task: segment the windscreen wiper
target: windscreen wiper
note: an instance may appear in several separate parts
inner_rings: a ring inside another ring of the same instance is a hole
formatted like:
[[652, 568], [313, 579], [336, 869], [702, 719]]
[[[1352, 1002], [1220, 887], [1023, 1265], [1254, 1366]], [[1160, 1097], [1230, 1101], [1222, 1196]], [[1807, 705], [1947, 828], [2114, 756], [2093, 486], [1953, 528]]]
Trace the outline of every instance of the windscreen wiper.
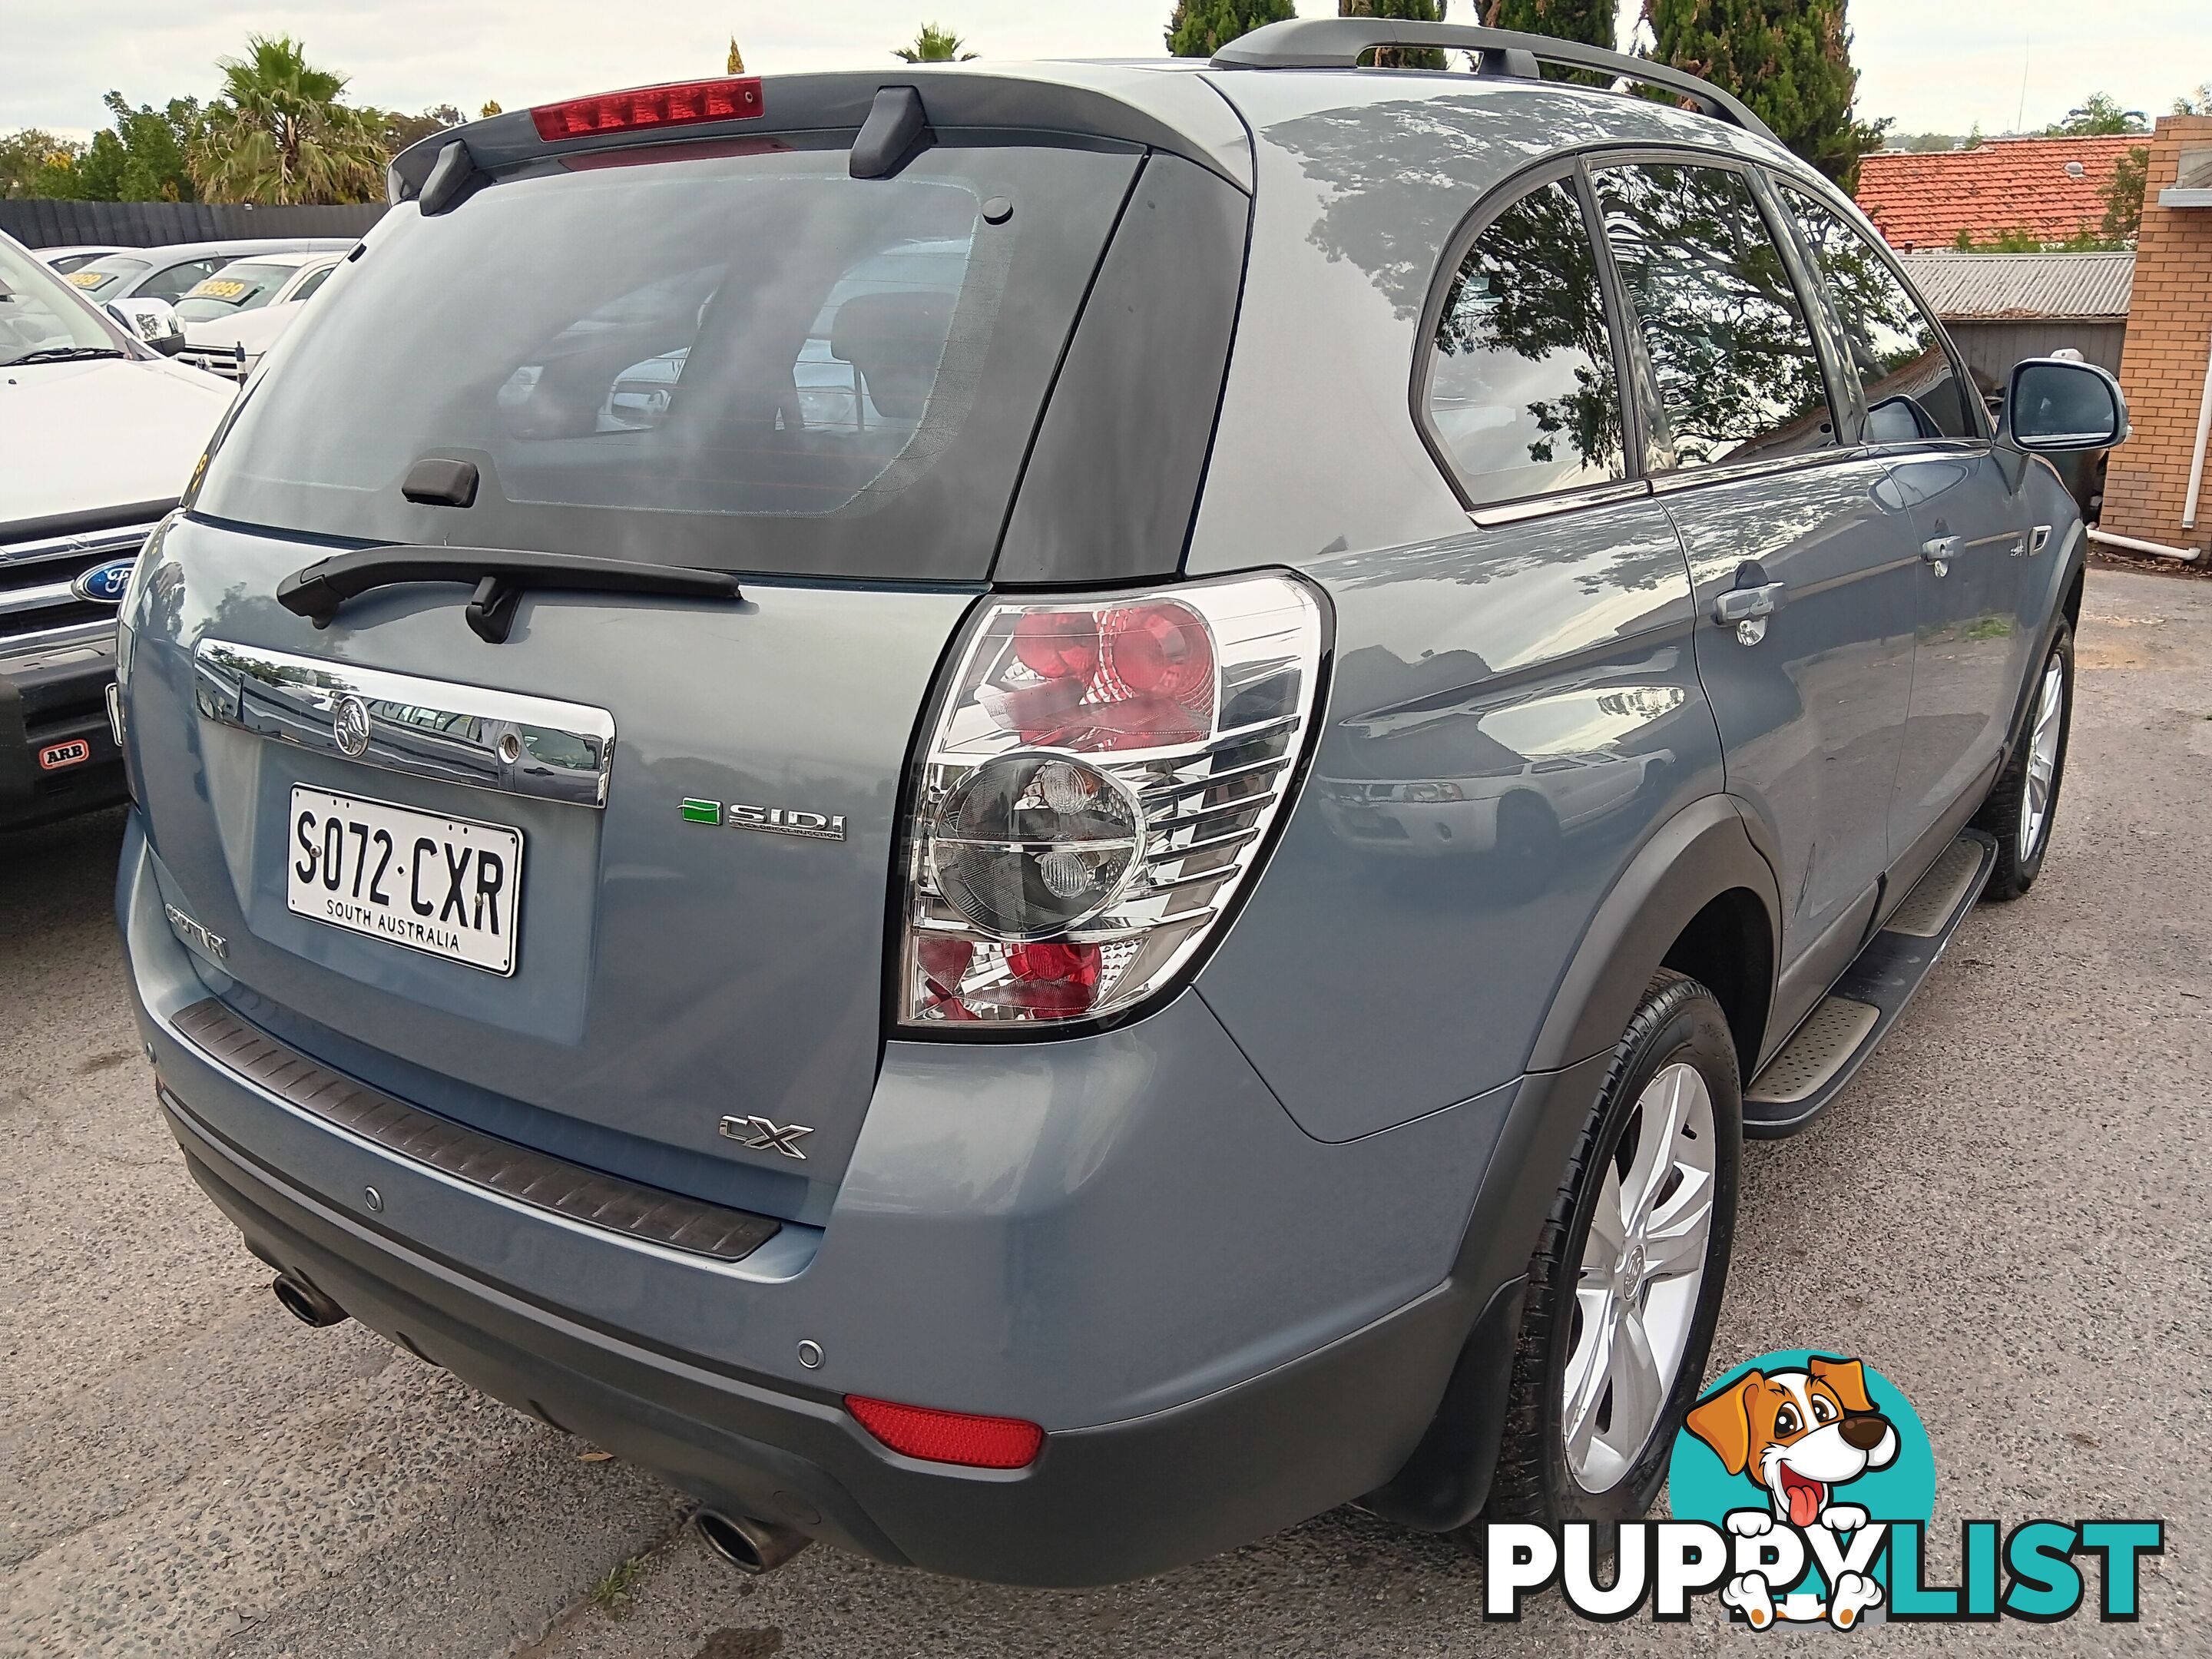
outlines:
[[127, 358], [131, 354], [118, 348], [95, 346], [70, 346], [40, 349], [0, 362], [0, 367], [7, 367], [111, 358]]
[[398, 545], [358, 550], [330, 556], [293, 573], [280, 582], [276, 596], [283, 606], [325, 629], [348, 600], [381, 587], [416, 582], [447, 582], [475, 586], [465, 617], [471, 629], [489, 643], [506, 641], [520, 595], [529, 588], [619, 592], [733, 601], [742, 598], [738, 582], [730, 573], [603, 557], [544, 552]]

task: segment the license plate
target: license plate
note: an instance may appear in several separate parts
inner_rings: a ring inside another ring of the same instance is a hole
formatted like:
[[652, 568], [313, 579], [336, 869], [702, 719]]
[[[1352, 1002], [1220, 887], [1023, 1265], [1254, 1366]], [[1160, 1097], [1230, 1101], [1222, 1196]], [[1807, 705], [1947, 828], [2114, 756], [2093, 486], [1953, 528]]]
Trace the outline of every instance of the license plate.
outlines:
[[503, 976], [514, 971], [523, 836], [515, 830], [295, 786], [290, 794], [290, 825], [286, 844], [288, 907], [292, 913]]

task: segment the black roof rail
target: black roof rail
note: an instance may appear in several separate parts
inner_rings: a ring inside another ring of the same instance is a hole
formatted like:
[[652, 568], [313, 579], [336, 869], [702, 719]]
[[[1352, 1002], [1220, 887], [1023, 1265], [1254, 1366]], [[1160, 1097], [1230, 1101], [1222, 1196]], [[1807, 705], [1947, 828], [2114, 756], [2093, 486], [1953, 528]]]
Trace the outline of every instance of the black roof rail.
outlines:
[[1542, 64], [1595, 71], [1659, 88], [1686, 98], [1702, 112], [1772, 141], [1776, 137], [1759, 118], [1738, 99], [1695, 76], [1661, 63], [1542, 35], [1471, 26], [1369, 17], [1292, 19], [1267, 25], [1224, 46], [1211, 60], [1214, 68], [1349, 69], [1368, 51], [1393, 47], [1462, 51], [1476, 54], [1480, 75], [1536, 79]]

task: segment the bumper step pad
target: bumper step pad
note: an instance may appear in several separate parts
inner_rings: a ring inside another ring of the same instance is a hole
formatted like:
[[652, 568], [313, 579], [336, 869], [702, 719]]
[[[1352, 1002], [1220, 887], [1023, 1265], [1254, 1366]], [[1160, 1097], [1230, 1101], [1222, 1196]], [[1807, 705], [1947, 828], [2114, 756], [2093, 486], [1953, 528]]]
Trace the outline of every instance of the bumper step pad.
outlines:
[[611, 1177], [489, 1136], [407, 1105], [329, 1070], [251, 1025], [212, 997], [185, 1008], [171, 1022], [175, 1031], [212, 1062], [315, 1118], [401, 1158], [568, 1220], [726, 1263], [746, 1258], [781, 1229], [780, 1221]]
[[1996, 843], [1985, 835], [1970, 830], [1954, 842], [1831, 988], [1829, 994], [1745, 1091], [1744, 1134], [1752, 1139], [1778, 1139], [1804, 1128], [1832, 1103], [1887, 1035], [1982, 893], [1996, 863]]

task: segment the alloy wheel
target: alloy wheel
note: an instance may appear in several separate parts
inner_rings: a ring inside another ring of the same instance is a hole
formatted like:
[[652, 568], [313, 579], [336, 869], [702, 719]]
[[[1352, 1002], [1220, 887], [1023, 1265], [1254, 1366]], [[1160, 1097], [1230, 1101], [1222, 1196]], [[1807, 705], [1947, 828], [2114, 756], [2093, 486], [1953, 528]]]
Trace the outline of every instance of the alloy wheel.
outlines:
[[2031, 734], [2025, 787], [2022, 792], [2018, 854], [2022, 865], [2032, 861], [2039, 848], [2048, 826], [2058, 764], [2060, 739], [2063, 721], [2065, 691], [2063, 663], [2055, 653], [2045, 667]]
[[1662, 1067], [1642, 1091], [1597, 1195], [1578, 1273], [1560, 1419], [1566, 1466], [1579, 1486], [1593, 1494], [1608, 1491], [1623, 1479], [1643, 1452], [1672, 1395], [1694, 1319], [1708, 1263], [1718, 1152], [1711, 1091], [1696, 1066], [1679, 1061]]

